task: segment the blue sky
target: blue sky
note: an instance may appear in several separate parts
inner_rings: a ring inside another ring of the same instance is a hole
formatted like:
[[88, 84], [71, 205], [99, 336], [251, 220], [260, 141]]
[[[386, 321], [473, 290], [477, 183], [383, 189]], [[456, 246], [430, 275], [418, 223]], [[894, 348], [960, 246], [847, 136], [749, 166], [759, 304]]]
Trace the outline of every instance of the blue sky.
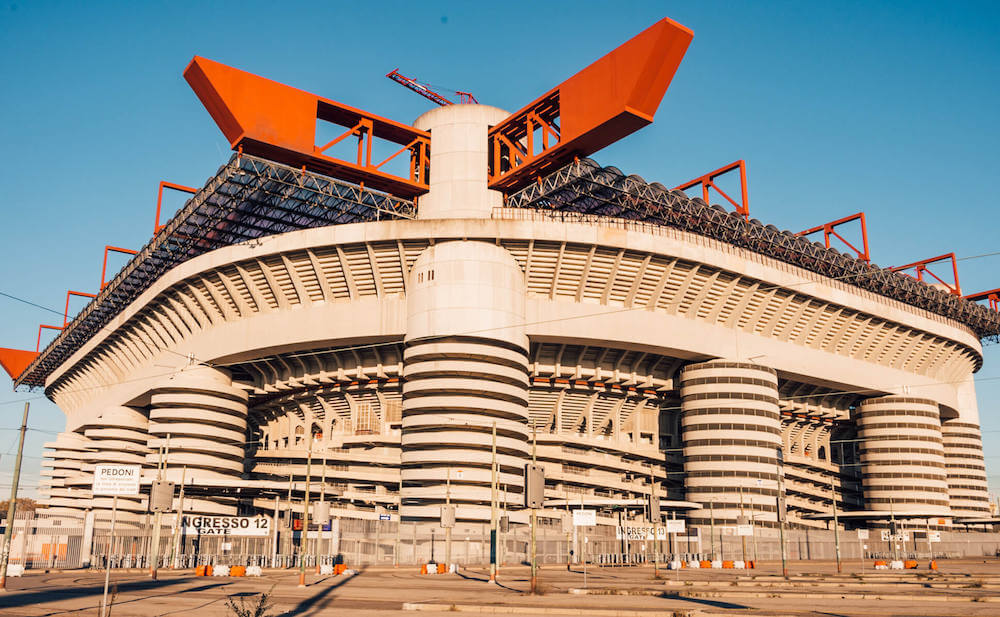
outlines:
[[[156, 186], [161, 179], [199, 187], [228, 156], [228, 145], [180, 74], [195, 53], [401, 121], [410, 122], [432, 104], [383, 77], [393, 67], [433, 84], [473, 92], [481, 102], [515, 110], [664, 15], [691, 27], [696, 36], [652, 125], [595, 155], [597, 161], [672, 186], [739, 158], [749, 161], [752, 216], [796, 231], [862, 210], [867, 213], [873, 258], [880, 265], [898, 264], [953, 251], [961, 257], [1000, 251], [994, 220], [995, 145], [1000, 139], [1000, 4], [905, 2], [559, 2], [457, 3], [219, 2], [207, 3], [9, 2], [0, 0], [0, 187], [0, 290], [61, 311], [67, 289], [96, 291], [104, 244], [140, 248], [152, 231]], [[977, 378], [988, 468], [1000, 478], [1000, 352], [991, 346]], [[0, 297], [0, 347], [34, 348], [37, 323], [58, 323], [58, 316]], [[38, 393], [12, 392], [5, 376], [0, 379], [0, 496], [7, 489], [22, 401]], [[962, 261], [961, 284], [967, 293], [1000, 287], [1000, 256]], [[48, 401], [33, 400], [31, 425], [50, 432], [63, 429], [63, 414]], [[26, 455], [38, 457], [48, 434], [31, 432]], [[27, 486], [37, 485], [40, 458], [27, 458]]]

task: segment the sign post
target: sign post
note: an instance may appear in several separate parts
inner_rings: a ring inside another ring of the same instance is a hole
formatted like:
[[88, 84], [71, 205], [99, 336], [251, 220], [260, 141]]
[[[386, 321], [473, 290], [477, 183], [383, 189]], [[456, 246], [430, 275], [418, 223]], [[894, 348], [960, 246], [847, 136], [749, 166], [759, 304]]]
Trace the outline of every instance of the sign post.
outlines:
[[864, 547], [863, 541], [869, 539], [869, 533], [868, 529], [864, 528], [858, 528], [857, 533], [861, 566], [861, 571], [863, 575], [864, 571], [864, 562], [865, 558], [864, 551], [865, 545]]
[[107, 613], [107, 598], [109, 583], [111, 562], [110, 555], [114, 539], [117, 509], [117, 503], [119, 495], [134, 496], [139, 495], [139, 486], [141, 474], [141, 466], [135, 465], [99, 464], [95, 466], [92, 490], [92, 496], [113, 496], [113, 502], [110, 532], [106, 557], [106, 568], [100, 617], [105, 617]]

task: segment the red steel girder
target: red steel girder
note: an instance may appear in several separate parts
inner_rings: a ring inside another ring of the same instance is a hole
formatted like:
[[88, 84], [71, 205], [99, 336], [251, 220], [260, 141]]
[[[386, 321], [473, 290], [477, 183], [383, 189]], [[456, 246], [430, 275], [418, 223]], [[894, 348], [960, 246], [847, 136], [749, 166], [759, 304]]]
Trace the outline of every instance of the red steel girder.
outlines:
[[[192, 194], [197, 194], [197, 189], [165, 181], [160, 181], [158, 189], [157, 202], [154, 226], [154, 236], [158, 233], [163, 226], [160, 225], [161, 210], [162, 206], [163, 192], [165, 188], [181, 192]], [[102, 280], [103, 283], [103, 275]]]
[[38, 334], [36, 344], [36, 351], [35, 349], [36, 356], [40, 351], [40, 345], [42, 330], [44, 329], [48, 329], [60, 331], [65, 328], [62, 326], [56, 326], [41, 324], [38, 328]]
[[12, 379], [16, 379], [35, 359], [39, 354], [37, 351], [23, 350], [7, 348], [0, 348], [0, 365], [4, 370]]
[[[685, 191], [699, 184], [702, 188], [702, 197], [706, 203], [710, 203], [710, 189], [713, 188], [734, 207], [736, 211], [749, 221], [749, 203], [747, 173], [747, 165], [745, 160], [740, 160], [675, 187], [675, 190]], [[715, 183], [715, 179], [734, 170], [739, 170], [741, 193], [740, 202], [736, 201], [726, 193]]]
[[69, 320], [68, 316], [69, 312], [69, 304], [71, 296], [83, 297], [92, 299], [97, 297], [97, 295], [84, 292], [69, 290], [66, 295], [64, 314], [63, 328], [67, 327]]
[[[184, 71], [184, 76], [235, 150], [259, 156], [291, 166], [305, 168], [387, 192], [405, 199], [410, 199], [427, 191], [430, 133], [210, 60], [196, 56]], [[357, 159], [350, 161], [329, 156], [323, 152], [350, 135], [358, 138]], [[320, 148], [315, 143], [317, 119], [344, 127], [348, 132]], [[399, 176], [379, 169], [405, 150], [410, 153], [409, 177]], [[372, 162], [372, 141], [375, 137], [401, 146], [396, 153], [378, 163]]]
[[651, 123], [659, 104], [675, 74], [693, 36], [692, 31], [668, 18], [664, 18], [504, 120], [490, 130], [489, 185], [492, 189], [513, 192], [531, 182], [533, 178], [557, 169], [577, 157], [587, 156]]
[[107, 285], [106, 278], [108, 255], [109, 252], [114, 252], [131, 255], [136, 255], [138, 251], [107, 245], [106, 245], [104, 249], [103, 261], [100, 288], [102, 290]]
[[[825, 246], [830, 249], [830, 238], [832, 236], [838, 239], [849, 248], [856, 253], [858, 259], [870, 264], [870, 256], [865, 215], [864, 212], [860, 212], [801, 232], [795, 235], [802, 236], [807, 236], [822, 231], [824, 235]], [[862, 243], [863, 249], [858, 248], [835, 230], [839, 226], [855, 220], [860, 221]]]
[[[922, 260], [901, 266], [890, 268], [893, 272], [902, 272], [907, 275], [912, 276], [904, 271], [914, 269], [917, 280], [924, 281], [925, 273], [930, 276], [948, 289], [952, 295], [962, 296], [957, 267], [957, 261], [954, 252]], [[953, 274], [953, 283], [949, 283], [941, 278], [927, 267], [932, 264], [950, 260]]]
[[977, 301], [988, 300], [990, 308], [996, 312], [1000, 312], [1000, 288], [992, 290], [964, 296], [964, 299], [971, 301]]

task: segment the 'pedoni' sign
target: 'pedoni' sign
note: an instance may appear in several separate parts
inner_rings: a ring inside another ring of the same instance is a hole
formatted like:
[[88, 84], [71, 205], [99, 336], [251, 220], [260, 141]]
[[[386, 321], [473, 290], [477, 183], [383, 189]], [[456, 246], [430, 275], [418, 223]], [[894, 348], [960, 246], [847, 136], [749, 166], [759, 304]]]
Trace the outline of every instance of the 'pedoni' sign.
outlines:
[[139, 487], [141, 475], [141, 467], [137, 465], [97, 464], [94, 470], [94, 479], [91, 493], [96, 496], [134, 496], [139, 494]]
[[183, 516], [182, 521], [182, 526], [185, 534], [191, 535], [250, 536], [268, 536], [270, 532], [270, 519], [262, 516], [250, 517], [195, 516]]

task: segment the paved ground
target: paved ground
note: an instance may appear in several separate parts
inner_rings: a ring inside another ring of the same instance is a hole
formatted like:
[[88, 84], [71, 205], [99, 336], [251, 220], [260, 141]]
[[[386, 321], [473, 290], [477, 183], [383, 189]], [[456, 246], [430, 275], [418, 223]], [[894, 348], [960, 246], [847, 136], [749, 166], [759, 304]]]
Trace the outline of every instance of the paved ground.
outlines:
[[[907, 616], [936, 617], [952, 616], [975, 617], [1000, 615], [1000, 563], [993, 559], [943, 562], [941, 572], [932, 576], [926, 569], [904, 573], [868, 570], [860, 578], [858, 564], [845, 564], [845, 574], [838, 577], [831, 562], [790, 563], [790, 580], [780, 577], [780, 564], [769, 563], [751, 573], [738, 571], [661, 571], [662, 579], [654, 579], [652, 568], [588, 568], [585, 595], [583, 569], [550, 566], [539, 571], [544, 595], [529, 596], [527, 567], [503, 568], [498, 586], [488, 584], [482, 569], [465, 569], [457, 575], [419, 576], [412, 567], [368, 569], [353, 577], [308, 577], [306, 588], [297, 588], [298, 572], [270, 571], [262, 578], [199, 578], [188, 571], [164, 572], [155, 584], [139, 572], [114, 572], [112, 580], [118, 587], [112, 617], [187, 615], [221, 617], [229, 614], [225, 606], [228, 597], [251, 598], [273, 586], [275, 608], [272, 614], [289, 616], [342, 615], [370, 616], [391, 614], [430, 617], [458, 612], [588, 616], [663, 615], [730, 615], [818, 617]], [[97, 616], [101, 600], [103, 573], [77, 571], [57, 573], [30, 573], [25, 577], [8, 579], [8, 592], [0, 596], [0, 616]]]

